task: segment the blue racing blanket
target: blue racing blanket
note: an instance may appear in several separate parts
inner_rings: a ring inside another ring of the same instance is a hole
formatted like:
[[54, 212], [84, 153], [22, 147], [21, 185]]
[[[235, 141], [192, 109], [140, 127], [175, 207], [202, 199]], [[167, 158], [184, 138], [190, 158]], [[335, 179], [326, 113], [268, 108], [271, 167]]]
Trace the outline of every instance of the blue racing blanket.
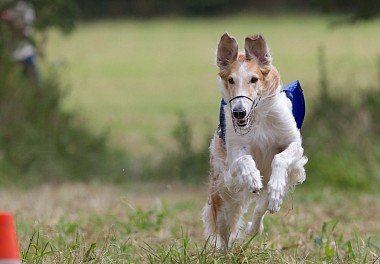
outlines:
[[[281, 92], [285, 92], [286, 96], [288, 97], [292, 104], [292, 112], [296, 122], [298, 129], [301, 129], [305, 115], [305, 101], [302, 88], [298, 80], [287, 85], [283, 88]], [[225, 120], [224, 106], [228, 104], [222, 99], [221, 102], [219, 116], [219, 121], [218, 134], [225, 144], [226, 123]]]
[[292, 112], [294, 117], [297, 124], [297, 129], [301, 129], [305, 115], [305, 101], [302, 88], [298, 80], [287, 85], [283, 88], [282, 92], [285, 92], [287, 97], [289, 98], [292, 104]]

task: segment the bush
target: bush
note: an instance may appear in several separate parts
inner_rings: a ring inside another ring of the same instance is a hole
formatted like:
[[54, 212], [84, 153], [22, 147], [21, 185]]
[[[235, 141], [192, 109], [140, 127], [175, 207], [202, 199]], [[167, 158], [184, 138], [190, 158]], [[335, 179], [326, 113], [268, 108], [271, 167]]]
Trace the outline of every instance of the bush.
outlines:
[[168, 148], [163, 150], [164, 154], [162, 158], [157, 162], [152, 161], [149, 163], [141, 162], [141, 179], [145, 180], [148, 179], [152, 179], [161, 181], [164, 180], [179, 180], [186, 183], [194, 184], [207, 181], [209, 165], [208, 166], [209, 152], [208, 148], [209, 142], [209, 136], [199, 148], [194, 148], [193, 135], [193, 131], [189, 121], [185, 114], [182, 113], [178, 115], [178, 123], [174, 128], [172, 133], [175, 144], [174, 149]]
[[23, 181], [29, 178], [28, 182], [47, 180], [53, 181], [67, 179], [73, 179], [88, 180], [94, 177], [105, 177], [115, 179], [121, 179], [123, 165], [125, 165], [126, 157], [122, 152], [112, 149], [108, 146], [106, 134], [96, 135], [86, 127], [82, 119], [73, 112], [63, 111], [62, 104], [64, 94], [61, 89], [56, 73], [52, 72], [38, 84], [32, 84], [21, 72], [19, 65], [9, 59], [10, 52], [9, 48], [11, 39], [7, 28], [0, 27], [0, 109], [0, 173], [4, 177], [0, 177], [3, 181], [10, 180], [14, 181], [16, 176]]
[[337, 97], [320, 97], [316, 104], [309, 115], [302, 133], [306, 152], [309, 156], [309, 162], [307, 166], [309, 174], [309, 179], [308, 184], [323, 184], [334, 185], [345, 188], [367, 188], [380, 181], [378, 174], [380, 170], [379, 164], [380, 158], [380, 114], [380, 90], [373, 89], [363, 93], [359, 98], [354, 98], [348, 94]]

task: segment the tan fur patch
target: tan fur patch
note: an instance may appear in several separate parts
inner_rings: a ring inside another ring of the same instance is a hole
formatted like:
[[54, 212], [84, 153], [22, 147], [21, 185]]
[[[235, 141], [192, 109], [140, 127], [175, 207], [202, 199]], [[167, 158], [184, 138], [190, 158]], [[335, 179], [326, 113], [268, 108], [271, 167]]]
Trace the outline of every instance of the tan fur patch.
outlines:
[[[228, 81], [228, 80], [232, 73], [238, 74], [240, 68], [244, 63], [248, 70], [248, 71], [252, 72], [252, 75], [257, 76], [262, 83], [262, 87], [260, 89], [264, 95], [268, 96], [273, 95], [276, 91], [280, 83], [280, 76], [276, 68], [272, 65], [264, 67], [260, 67], [257, 61], [253, 59], [247, 60], [245, 55], [243, 53], [239, 53], [237, 59], [228, 66], [219, 72], [219, 76], [222, 78], [224, 85], [228, 90], [230, 94], [231, 98], [236, 96], [231, 86]], [[250, 85], [246, 84], [247, 89], [252, 96], [253, 91], [249, 91], [249, 86]]]
[[266, 75], [264, 79], [264, 85], [265, 89], [264, 91], [266, 96], [269, 96], [274, 95], [277, 91], [277, 89], [280, 84], [280, 77], [279, 73], [276, 68], [272, 65], [271, 64], [270, 68], [266, 74]]
[[216, 233], [217, 217], [219, 209], [222, 205], [223, 201], [218, 191], [219, 177], [219, 172], [215, 172], [215, 159], [222, 159], [224, 160], [226, 156], [226, 152], [223, 146], [223, 142], [215, 132], [214, 139], [214, 151], [210, 157], [210, 178], [209, 195], [209, 199], [208, 203], [211, 205], [212, 219], [213, 232]]

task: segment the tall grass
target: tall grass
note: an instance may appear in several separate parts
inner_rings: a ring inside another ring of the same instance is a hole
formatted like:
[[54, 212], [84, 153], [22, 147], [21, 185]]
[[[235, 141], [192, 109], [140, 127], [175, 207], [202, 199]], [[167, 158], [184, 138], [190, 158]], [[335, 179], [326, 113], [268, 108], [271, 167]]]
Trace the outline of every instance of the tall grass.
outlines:
[[[363, 237], [357, 234], [347, 237], [339, 228], [341, 224], [337, 219], [326, 220], [315, 230], [308, 229], [307, 233], [299, 232], [294, 225], [288, 223], [287, 230], [293, 234], [289, 236], [286, 231], [281, 231], [281, 239], [273, 237], [273, 232], [269, 231], [261, 237], [251, 237], [235, 242], [228, 252], [219, 251], [209, 244], [207, 238], [196, 237], [183, 230], [178, 236], [164, 224], [180, 226], [173, 220], [170, 212], [153, 207], [149, 209], [135, 208], [126, 219], [117, 218], [110, 215], [103, 216], [95, 215], [83, 218], [77, 221], [69, 221], [62, 218], [53, 228], [54, 232], [48, 232], [43, 228], [35, 232], [29, 231], [29, 239], [23, 242], [22, 258], [25, 263], [206, 263], [323, 263], [376, 263], [379, 259], [379, 238], [375, 236]], [[160, 241], [161, 232], [170, 233], [169, 237]], [[179, 214], [182, 210], [173, 206], [169, 208]], [[274, 228], [273, 223], [269, 228]]]

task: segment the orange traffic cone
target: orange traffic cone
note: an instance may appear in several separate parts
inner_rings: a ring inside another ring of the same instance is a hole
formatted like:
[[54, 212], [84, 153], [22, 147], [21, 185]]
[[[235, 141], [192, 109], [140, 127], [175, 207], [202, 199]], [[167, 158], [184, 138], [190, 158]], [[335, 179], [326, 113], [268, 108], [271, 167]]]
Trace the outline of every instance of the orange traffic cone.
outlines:
[[0, 212], [0, 264], [20, 264], [20, 258], [17, 239], [16, 234], [13, 216], [10, 213]]

